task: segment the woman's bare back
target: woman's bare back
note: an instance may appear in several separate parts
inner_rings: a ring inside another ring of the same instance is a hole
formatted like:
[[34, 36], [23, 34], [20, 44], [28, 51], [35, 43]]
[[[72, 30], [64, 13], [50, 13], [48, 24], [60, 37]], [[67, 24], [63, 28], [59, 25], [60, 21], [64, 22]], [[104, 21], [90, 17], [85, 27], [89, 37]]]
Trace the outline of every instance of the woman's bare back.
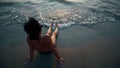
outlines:
[[51, 50], [51, 46], [52, 42], [51, 44], [51, 38], [49, 36], [45, 35], [46, 36], [43, 36], [39, 39], [41, 40], [31, 40], [28, 36], [27, 40], [28, 40], [29, 47], [36, 50], [40, 52], [40, 51], [43, 52], [47, 52]]
[[45, 52], [50, 51], [51, 50], [51, 46], [50, 43], [51, 45], [51, 40], [50, 36], [44, 35], [46, 36], [42, 36], [38, 43], [41, 49], [40, 51]]

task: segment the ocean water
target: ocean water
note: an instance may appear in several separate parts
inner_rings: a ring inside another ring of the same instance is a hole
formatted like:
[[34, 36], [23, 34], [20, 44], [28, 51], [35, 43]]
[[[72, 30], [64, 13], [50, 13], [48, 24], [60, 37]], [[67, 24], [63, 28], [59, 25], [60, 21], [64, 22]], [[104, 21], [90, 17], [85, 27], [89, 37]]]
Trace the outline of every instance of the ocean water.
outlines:
[[[68, 27], [72, 25], [93, 25], [99, 23], [108, 21], [112, 22], [118, 20], [119, 20], [120, 13], [119, 8], [120, 10], [119, 0], [111, 0], [107, 1], [103, 0], [90, 0], [92, 1], [84, 0], [75, 0], [75, 3], [74, 0], [41, 0], [36, 1], [32, 0], [31, 1], [21, 2], [16, 2], [12, 1], [8, 2], [0, 2], [0, 25], [18, 24], [22, 24], [26, 22], [28, 19], [28, 17], [33, 17], [37, 19], [40, 23], [44, 25], [48, 25], [52, 22], [57, 22], [59, 23], [61, 28]], [[7, 18], [7, 22], [6, 20]]]
[[[57, 40], [57, 46], [61, 48], [71, 48], [82, 47], [86, 44], [91, 42], [95, 42], [97, 39], [100, 42], [104, 40], [113, 41], [110, 43], [115, 42], [110, 46], [114, 48], [112, 51], [112, 48], [107, 48], [106, 44], [104, 44], [103, 47], [105, 45], [105, 49], [102, 54], [101, 51], [103, 51], [99, 49], [97, 50], [101, 53], [100, 55], [103, 55], [104, 52], [106, 53], [109, 60], [117, 62], [115, 64], [111, 62], [110, 64], [109, 61], [105, 61], [105, 63], [99, 62], [100, 60], [95, 60], [94, 59], [95, 65], [94, 63], [92, 68], [118, 68], [120, 67], [120, 63], [119, 58], [113, 59], [113, 58], [118, 57], [120, 56], [119, 44], [120, 38], [120, 0], [28, 0], [0, 0], [0, 55], [0, 68], [10, 68], [8, 67], [15, 68], [24, 68], [23, 62], [23, 58], [25, 58], [27, 53], [28, 53], [28, 49], [26, 41], [26, 35], [23, 29], [23, 24], [27, 21], [29, 17], [33, 17], [39, 21], [39, 23], [43, 25], [43, 30], [42, 34], [45, 34], [51, 22], [58, 22], [59, 28], [59, 32]], [[98, 54], [96, 51], [95, 55], [91, 55], [93, 59]], [[91, 67], [87, 67], [87, 62], [85, 67], [75, 67], [78, 68], [89, 68]], [[103, 58], [100, 59], [105, 60], [106, 56], [102, 56]], [[89, 51], [93, 54], [95, 52], [91, 52], [93, 50]], [[110, 49], [111, 54], [108, 54], [110, 52], [108, 52]], [[68, 68], [75, 68], [73, 67], [65, 67]], [[97, 64], [97, 62], [101, 64], [102, 65]], [[88, 66], [91, 65], [93, 64], [88, 64]], [[89, 48], [88, 46], [88, 52]], [[99, 59], [99, 56], [97, 58]], [[112, 60], [111, 60], [111, 56], [112, 58]], [[108, 51], [106, 50], [109, 49]], [[72, 64], [75, 65], [77, 64]]]
[[[118, 0], [107, 0], [109, 1], [103, 0], [90, 0], [92, 1], [86, 0], [32, 0], [28, 1], [18, 0], [10, 0], [12, 1], [6, 0], [2, 1], [2, 0], [0, 2], [0, 19], [1, 37], [1, 42], [0, 42], [2, 45], [6, 40], [6, 36], [3, 36], [6, 31], [8, 31], [10, 30], [7, 30], [7, 26], [14, 25], [18, 25], [23, 26], [23, 24], [27, 21], [29, 17], [33, 17], [39, 21], [39, 23], [43, 25], [44, 27], [43, 33], [44, 35], [46, 31], [50, 24], [52, 22], [58, 22], [59, 26], [60, 32], [59, 32], [61, 36], [59, 37], [58, 35], [58, 43], [62, 46], [66, 46], [68, 47], [73, 45], [69, 45], [64, 45], [60, 42], [64, 42], [61, 40], [65, 38], [65, 42], [71, 42], [66, 40], [68, 40], [68, 38], [72, 40], [73, 42], [72, 38], [78, 39], [87, 36], [85, 35], [87, 34], [88, 37], [83, 40], [79, 40], [82, 42], [81, 43], [85, 42], [89, 39], [94, 38], [96, 38], [97, 32], [93, 31], [95, 30], [99, 32], [98, 34], [105, 33], [105, 31], [100, 32], [96, 29], [102, 29], [104, 30], [104, 26], [107, 27], [104, 25], [101, 26], [103, 27], [98, 27], [98, 28], [94, 25], [105, 23], [108, 23], [108, 25], [112, 23], [118, 23], [117, 26], [119, 25], [120, 19], [120, 1]], [[118, 27], [110, 25], [112, 26], [106, 26], [109, 28], [116, 27], [117, 30], [117, 28]], [[85, 32], [81, 32], [83, 30], [84, 31], [84, 29], [88, 29], [89, 30], [84, 33]], [[6, 35], [8, 36], [7, 39], [13, 35], [5, 34]], [[74, 34], [71, 38], [71, 33], [74, 33], [75, 35]], [[80, 43], [76, 41], [72, 43], [78, 43], [78, 44]], [[6, 28], [6, 30], [3, 29], [4, 25]], [[88, 36], [89, 32], [91, 36], [92, 37]], [[16, 32], [12, 32], [11, 30], [11, 33], [15, 33]], [[66, 33], [68, 37], [66, 38]], [[24, 35], [21, 37], [24, 38]], [[112, 31], [114, 31], [114, 28], [113, 29]], [[12, 31], [14, 29], [13, 27]], [[93, 33], [90, 32], [95, 32]], [[115, 32], [110, 32], [113, 33]], [[120, 33], [115, 33], [118, 34]], [[61, 37], [62, 39], [60, 39]], [[3, 40], [4, 42], [2, 42]], [[77, 31], [78, 30], [78, 33]], [[80, 36], [81, 34], [81, 37]]]

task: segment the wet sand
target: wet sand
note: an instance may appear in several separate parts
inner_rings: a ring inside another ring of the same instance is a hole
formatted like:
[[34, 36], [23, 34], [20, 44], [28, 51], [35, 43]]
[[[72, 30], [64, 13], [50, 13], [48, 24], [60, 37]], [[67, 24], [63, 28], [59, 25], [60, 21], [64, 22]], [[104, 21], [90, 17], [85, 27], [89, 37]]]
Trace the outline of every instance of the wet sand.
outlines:
[[[82, 27], [79, 27], [82, 29], [78, 30], [77, 30], [79, 37], [80, 37], [84, 35], [87, 37], [80, 38], [76, 40], [74, 38], [74, 41], [80, 42], [83, 40], [84, 40], [83, 43], [80, 44], [78, 43], [74, 45], [72, 44], [70, 39], [67, 41], [65, 41], [66, 36], [65, 35], [63, 30], [63, 34], [61, 38], [58, 37], [58, 45], [59, 49], [58, 49], [60, 53], [64, 58], [66, 63], [64, 64], [65, 68], [120, 68], [120, 36], [119, 27], [119, 23], [100, 23], [102, 24], [98, 24], [91, 28], [94, 28], [92, 29], [83, 27], [86, 29], [84, 31]], [[0, 27], [1, 35], [0, 34], [1, 39], [0, 44], [0, 68], [25, 68], [24, 61], [25, 57], [27, 56], [29, 52], [26, 41], [25, 36], [25, 32], [23, 31], [23, 27], [20, 25], [9, 25], [5, 27], [5, 26]], [[92, 38], [88, 36], [93, 36], [94, 34], [95, 38]], [[87, 41], [83, 39], [84, 38], [88, 39]], [[43, 29], [43, 34], [45, 31], [45, 29]], [[71, 37], [67, 35], [69, 34], [65, 34], [69, 37]], [[60, 44], [61, 44], [65, 44], [61, 46]], [[66, 47], [62, 47], [66, 45], [67, 47]], [[87, 32], [88, 34], [84, 33]], [[71, 47], [71, 45], [72, 45], [74, 46]], [[82, 33], [82, 34], [80, 33], [81, 31]], [[73, 38], [75, 37], [73, 36], [72, 36]], [[68, 47], [69, 46], [70, 44], [70, 47]], [[67, 28], [66, 30], [68, 30]], [[61, 40], [59, 40], [60, 38]], [[63, 43], [61, 42], [63, 41]], [[68, 44], [69, 42], [69, 45]]]
[[82, 46], [84, 47], [74, 48], [64, 48], [60, 49], [61, 54], [63, 55], [66, 61], [65, 66], [65, 68], [119, 68], [120, 66], [120, 42], [119, 42], [117, 38], [117, 40], [115, 39], [98, 39], [100, 40], [95, 40], [89, 43], [87, 43], [84, 45]]

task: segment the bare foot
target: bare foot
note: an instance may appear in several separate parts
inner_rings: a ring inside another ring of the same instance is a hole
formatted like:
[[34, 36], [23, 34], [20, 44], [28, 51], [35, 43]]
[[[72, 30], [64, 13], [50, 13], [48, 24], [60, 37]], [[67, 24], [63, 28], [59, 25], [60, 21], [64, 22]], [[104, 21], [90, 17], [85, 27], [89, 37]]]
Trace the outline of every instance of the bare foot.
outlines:
[[56, 22], [55, 21], [55, 26], [58, 27], [58, 23]]
[[54, 23], [55, 22], [51, 22], [51, 25], [50, 26], [52, 27]]

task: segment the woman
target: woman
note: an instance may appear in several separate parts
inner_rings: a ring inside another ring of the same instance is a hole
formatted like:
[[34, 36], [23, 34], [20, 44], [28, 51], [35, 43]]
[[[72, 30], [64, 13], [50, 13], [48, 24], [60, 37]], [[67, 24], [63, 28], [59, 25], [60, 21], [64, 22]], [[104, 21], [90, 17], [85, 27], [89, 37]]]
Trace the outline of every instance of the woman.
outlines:
[[[34, 57], [34, 51], [36, 50], [38, 53], [43, 54], [49, 54], [53, 53], [56, 57], [59, 62], [62, 63], [64, 62], [62, 56], [61, 58], [56, 48], [56, 37], [58, 33], [58, 24], [57, 23], [55, 24], [56, 28], [54, 32], [52, 34], [52, 29], [51, 31], [53, 24], [52, 22], [51, 25], [48, 30], [46, 34], [47, 35], [42, 36], [41, 34], [42, 30], [42, 25], [39, 24], [38, 21], [33, 18], [29, 18], [28, 22], [26, 24], [25, 22], [24, 29], [27, 34], [27, 41], [29, 48], [30, 52], [30, 56], [26, 61], [32, 62]], [[50, 66], [49, 68], [51, 68]]]

